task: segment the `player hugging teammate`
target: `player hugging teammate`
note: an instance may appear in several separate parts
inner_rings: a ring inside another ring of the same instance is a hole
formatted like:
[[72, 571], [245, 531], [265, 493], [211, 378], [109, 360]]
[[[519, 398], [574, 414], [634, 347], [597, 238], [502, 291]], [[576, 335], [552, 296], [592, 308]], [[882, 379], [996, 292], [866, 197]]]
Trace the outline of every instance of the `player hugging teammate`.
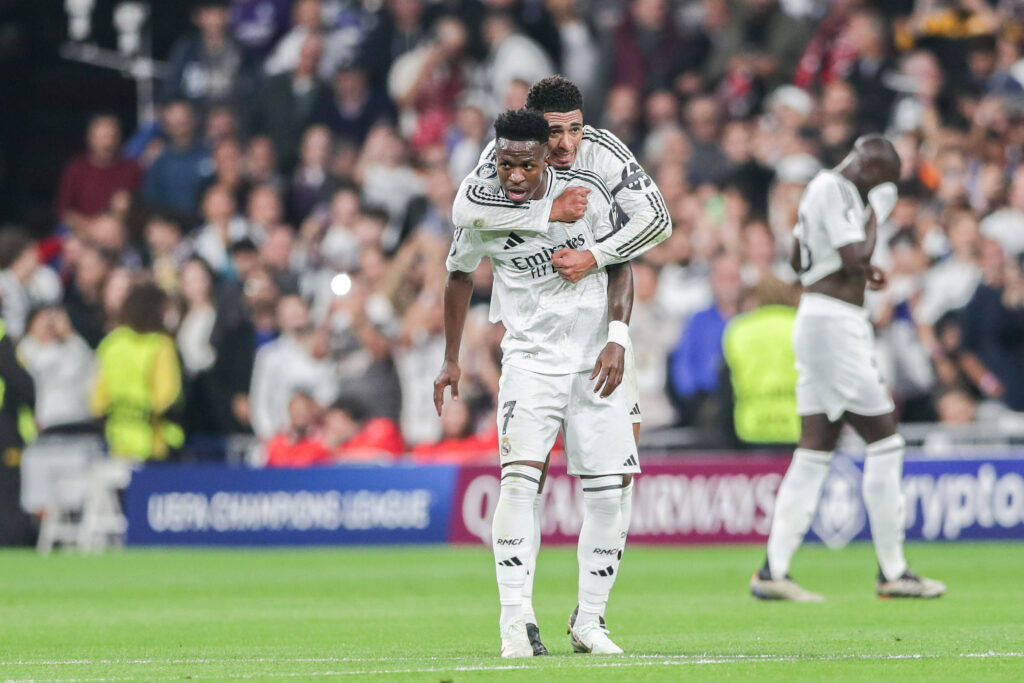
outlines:
[[[609, 655], [623, 652], [608, 636], [602, 616], [621, 560], [629, 523], [633, 474], [640, 472], [634, 423], [639, 421], [627, 325], [632, 302], [632, 281], [627, 262], [665, 240], [672, 231], [664, 199], [625, 146], [610, 133], [583, 125], [581, 93], [569, 80], [557, 76], [541, 80], [531, 88], [526, 109], [506, 112], [495, 122], [496, 139], [461, 186], [454, 207], [455, 238], [447, 262], [449, 277], [445, 295], [445, 361], [435, 385], [435, 404], [440, 414], [446, 386], [458, 397], [459, 349], [475, 270], [486, 255], [495, 277], [489, 320], [505, 324], [497, 419], [500, 434], [501, 482], [492, 535], [501, 610], [500, 627], [502, 657], [526, 657], [548, 652], [540, 639], [532, 604], [532, 587], [540, 541], [539, 498], [549, 454], [560, 428], [564, 431], [569, 474], [583, 479], [584, 519], [578, 546], [579, 576], [578, 605], [569, 620], [574, 650]], [[625, 390], [615, 391], [625, 377]]]

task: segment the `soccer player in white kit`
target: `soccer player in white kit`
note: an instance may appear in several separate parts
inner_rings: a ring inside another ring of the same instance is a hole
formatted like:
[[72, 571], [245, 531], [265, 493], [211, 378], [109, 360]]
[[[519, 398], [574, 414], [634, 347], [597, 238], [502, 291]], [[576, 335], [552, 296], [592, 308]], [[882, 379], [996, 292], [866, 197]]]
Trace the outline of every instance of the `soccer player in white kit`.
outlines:
[[894, 207], [901, 160], [890, 142], [878, 134], [859, 137], [849, 155], [834, 169], [820, 172], [808, 185], [800, 201], [791, 263], [805, 288], [797, 312], [793, 338], [797, 373], [797, 408], [802, 420], [802, 435], [778, 493], [764, 566], [751, 577], [750, 590], [756, 598], [812, 602], [822, 602], [823, 596], [805, 590], [789, 577], [790, 562], [811, 524], [844, 422], [852, 426], [867, 443], [862, 488], [879, 566], [876, 590], [879, 597], [939, 597], [947, 588], [940, 582], [911, 573], [904, 557], [904, 498], [901, 487], [904, 440], [896, 431], [894, 405], [873, 358], [874, 332], [864, 304], [865, 286], [875, 291], [886, 286], [885, 274], [871, 264], [879, 224], [884, 222]]
[[[579, 612], [571, 633], [576, 650], [598, 654], [622, 653], [599, 624], [621, 559], [621, 509], [625, 477], [640, 472], [625, 392], [594, 392], [593, 361], [612, 345], [625, 346], [608, 322], [607, 277], [602, 267], [571, 283], [552, 266], [553, 255], [564, 249], [609, 249], [618, 255], [635, 236], [624, 230], [612, 231], [609, 216], [612, 196], [599, 178], [557, 171], [547, 167], [549, 125], [542, 114], [529, 109], [503, 113], [496, 122], [495, 172], [499, 191], [483, 177], [475, 186], [477, 199], [485, 203], [526, 207], [526, 202], [560, 194], [572, 183], [586, 183], [595, 195], [581, 219], [569, 225], [558, 223], [507, 229], [485, 229], [459, 225], [447, 262], [449, 277], [445, 295], [445, 361], [435, 385], [435, 403], [440, 413], [446, 385], [457, 398], [459, 348], [475, 270], [484, 256], [489, 257], [494, 275], [491, 320], [505, 325], [497, 421], [500, 435], [501, 489], [494, 515], [492, 539], [501, 607], [500, 628], [503, 658], [534, 656], [523, 612], [523, 586], [537, 537], [533, 511], [546, 458], [560, 429], [564, 430], [569, 474], [583, 479], [584, 519], [579, 542]], [[668, 224], [647, 248], [665, 239], [671, 231]], [[609, 237], [598, 247], [597, 234]], [[617, 255], [608, 259], [614, 263], [625, 259]]]
[[[610, 234], [597, 236], [600, 243], [622, 229], [632, 238], [622, 242], [622, 257], [632, 258], [653, 246], [666, 228], [671, 229], [669, 214], [661, 193], [627, 147], [612, 132], [584, 125], [582, 96], [577, 86], [568, 79], [557, 75], [541, 79], [532, 85], [527, 98], [527, 108], [541, 112], [550, 125], [548, 164], [560, 171], [571, 171], [577, 179], [597, 176], [610, 191], [614, 204], [609, 208]], [[477, 167], [461, 186], [453, 210], [454, 224], [499, 229], [511, 229], [527, 226], [541, 231], [549, 221], [560, 220], [571, 204], [586, 203], [589, 185], [581, 180], [558, 196], [549, 195], [514, 208], [498, 205], [480, 198], [480, 180], [494, 177], [494, 142], [484, 149]], [[632, 274], [628, 263], [613, 265], [613, 257], [621, 256], [602, 245], [596, 250], [567, 249], [560, 252], [553, 262], [563, 276], [574, 282], [596, 267], [605, 266], [609, 281], [609, 311], [613, 320], [628, 324], [633, 300]], [[615, 345], [604, 351], [594, 367], [599, 376], [597, 386], [605, 396], [621, 383], [627, 394], [635, 440], [639, 440], [639, 426], [642, 420], [633, 352], [626, 327], [620, 327], [626, 348]], [[532, 598], [539, 541], [529, 564], [524, 591], [524, 611], [535, 654], [547, 654], [535, 622]], [[622, 515], [624, 545], [631, 515], [633, 483], [629, 477], [623, 495]], [[540, 535], [539, 496], [534, 512], [536, 535]]]

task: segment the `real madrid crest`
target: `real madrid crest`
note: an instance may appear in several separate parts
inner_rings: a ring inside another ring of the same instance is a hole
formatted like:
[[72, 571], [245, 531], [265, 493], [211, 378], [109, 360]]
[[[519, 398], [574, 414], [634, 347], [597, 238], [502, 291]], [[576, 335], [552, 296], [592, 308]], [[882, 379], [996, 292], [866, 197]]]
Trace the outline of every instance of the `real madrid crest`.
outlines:
[[508, 436], [502, 438], [500, 446], [500, 453], [502, 457], [507, 457], [511, 452], [511, 444]]

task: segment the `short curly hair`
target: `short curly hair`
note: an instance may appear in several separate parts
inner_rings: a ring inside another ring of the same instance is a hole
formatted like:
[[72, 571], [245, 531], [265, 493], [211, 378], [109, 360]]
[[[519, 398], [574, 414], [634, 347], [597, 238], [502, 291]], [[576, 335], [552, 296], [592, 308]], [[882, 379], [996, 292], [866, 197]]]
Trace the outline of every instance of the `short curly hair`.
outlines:
[[537, 111], [524, 108], [514, 110], [507, 110], [498, 116], [494, 125], [496, 138], [503, 138], [507, 140], [524, 141], [536, 141], [542, 143], [547, 143], [549, 138], [549, 125], [543, 115]]
[[543, 113], [550, 112], [562, 113], [577, 110], [583, 111], [583, 97], [578, 87], [570, 80], [560, 75], [554, 75], [541, 79], [533, 84], [527, 94], [526, 107]]

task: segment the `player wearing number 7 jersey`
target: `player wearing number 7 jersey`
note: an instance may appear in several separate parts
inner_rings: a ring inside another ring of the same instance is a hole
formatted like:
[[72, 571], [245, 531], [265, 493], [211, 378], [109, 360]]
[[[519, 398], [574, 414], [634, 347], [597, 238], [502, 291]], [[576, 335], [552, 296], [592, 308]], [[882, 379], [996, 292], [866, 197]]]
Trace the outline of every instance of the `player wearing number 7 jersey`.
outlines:
[[[609, 283], [609, 312], [612, 320], [628, 324], [633, 300], [632, 275], [628, 263], [613, 265], [617, 261], [632, 258], [665, 239], [671, 231], [670, 217], [661, 193], [627, 147], [609, 131], [584, 124], [582, 95], [576, 85], [562, 76], [550, 76], [534, 83], [527, 96], [527, 107], [542, 113], [550, 126], [548, 164], [573, 186], [558, 196], [551, 194], [514, 208], [493, 199], [501, 193], [495, 175], [495, 148], [493, 142], [485, 148], [475, 171], [462, 182], [453, 210], [453, 221], [472, 230], [528, 228], [543, 233], [551, 221], [571, 221], [576, 217], [565, 215], [585, 194], [595, 178], [603, 182], [611, 196], [607, 226], [589, 249], [564, 248], [551, 259], [561, 276], [574, 282], [593, 270], [606, 266]], [[597, 360], [595, 371], [608, 374], [603, 393], [610, 393], [622, 382], [630, 408], [630, 418], [634, 425], [634, 437], [638, 442], [641, 413], [632, 344], [624, 334], [625, 348], [610, 344]], [[524, 611], [536, 654], [546, 654], [535, 623], [532, 601], [537, 556], [531, 557], [524, 592]], [[633, 482], [628, 477], [624, 489], [621, 516], [623, 521], [622, 542], [624, 546], [631, 514]], [[540, 513], [535, 509], [535, 526], [539, 538]]]
[[803, 432], [777, 496], [764, 567], [750, 578], [751, 593], [758, 598], [820, 603], [822, 596], [806, 591], [789, 577], [790, 562], [812, 522], [843, 424], [850, 424], [867, 443], [862, 488], [879, 566], [877, 589], [879, 597], [938, 597], [947, 590], [941, 582], [917, 576], [909, 570], [903, 551], [904, 529], [904, 502], [901, 485], [904, 442], [896, 430], [893, 405], [873, 357], [874, 335], [864, 304], [865, 287], [875, 290], [885, 287], [885, 274], [871, 264], [879, 224], [884, 222], [895, 206], [900, 160], [892, 144], [879, 134], [860, 137], [849, 155], [834, 170], [822, 171], [809, 183], [800, 201], [791, 266], [798, 271], [805, 290], [799, 305], [792, 339], [797, 371], [797, 410], [801, 417]]
[[[598, 178], [586, 179], [594, 196], [580, 220], [568, 225], [550, 225], [542, 232], [525, 228], [472, 230], [459, 225], [446, 265], [450, 273], [445, 294], [445, 362], [435, 384], [435, 404], [440, 414], [446, 386], [457, 397], [461, 335], [472, 288], [472, 274], [486, 256], [494, 275], [491, 321], [504, 323], [502, 369], [498, 394], [501, 473], [500, 495], [494, 514], [492, 539], [501, 607], [500, 628], [503, 658], [534, 656], [524, 613], [523, 589], [537, 539], [534, 511], [543, 465], [560, 429], [564, 430], [569, 474], [583, 479], [584, 518], [579, 541], [579, 617], [572, 632], [577, 649], [602, 655], [623, 652], [607, 636], [600, 622], [621, 557], [621, 512], [624, 478], [640, 471], [625, 392], [597, 393], [593, 389], [592, 361], [609, 346], [624, 346], [624, 339], [607, 336], [608, 320], [607, 277], [602, 267], [573, 282], [562, 277], [551, 264], [553, 254], [565, 249], [593, 249], [597, 235], [608, 232], [610, 192]], [[495, 163], [501, 194], [493, 197], [514, 206], [560, 193], [572, 182], [547, 166], [549, 124], [539, 112], [520, 110], [501, 115], [495, 124], [497, 136]]]

